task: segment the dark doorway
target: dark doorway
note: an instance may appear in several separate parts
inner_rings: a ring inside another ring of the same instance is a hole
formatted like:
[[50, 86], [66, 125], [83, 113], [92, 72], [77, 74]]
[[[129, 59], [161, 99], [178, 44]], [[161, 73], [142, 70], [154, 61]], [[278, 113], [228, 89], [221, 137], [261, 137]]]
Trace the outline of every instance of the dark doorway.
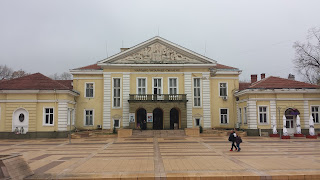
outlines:
[[178, 129], [179, 127], [179, 111], [177, 109], [173, 108], [172, 110], [171, 108], [170, 115], [170, 129], [175, 129], [174, 126], [175, 128], [175, 123], [176, 125], [176, 129]]
[[142, 129], [147, 129], [146, 120], [146, 114], [147, 114], [145, 109], [142, 108], [138, 110], [137, 113], [137, 128], [140, 127]]
[[153, 111], [153, 129], [155, 130], [159, 130], [163, 129], [163, 113], [161, 109], [157, 108]]

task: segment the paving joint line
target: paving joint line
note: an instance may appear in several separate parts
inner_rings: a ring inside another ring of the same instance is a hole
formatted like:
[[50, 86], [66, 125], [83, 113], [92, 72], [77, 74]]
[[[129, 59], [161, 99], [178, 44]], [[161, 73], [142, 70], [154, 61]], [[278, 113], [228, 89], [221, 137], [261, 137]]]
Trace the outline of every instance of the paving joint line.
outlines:
[[108, 143], [104, 146], [98, 149], [97, 150], [86, 157], [81, 159], [77, 162], [72, 165], [68, 168], [57, 174], [57, 178], [61, 178], [63, 177], [81, 165], [85, 162], [92, 158], [92, 157], [96, 155], [100, 152], [106, 149], [112, 144], [115, 142], [115, 138], [114, 140]]
[[236, 157], [231, 157], [227, 155], [222, 152], [217, 150], [213, 147], [209, 145], [202, 141], [199, 141], [199, 143], [203, 145], [212, 151], [213, 151], [218, 154], [227, 159], [241, 166], [241, 167], [245, 167], [247, 171], [256, 172], [254, 173], [260, 174], [258, 175], [265, 177], [269, 177], [267, 178], [271, 177], [271, 176], [263, 171], [261, 171], [244, 162], [240, 160], [235, 158]]
[[153, 138], [154, 150], [154, 168], [155, 180], [166, 179], [166, 172], [165, 172], [162, 158], [159, 146], [158, 139], [159, 138], [155, 137]]

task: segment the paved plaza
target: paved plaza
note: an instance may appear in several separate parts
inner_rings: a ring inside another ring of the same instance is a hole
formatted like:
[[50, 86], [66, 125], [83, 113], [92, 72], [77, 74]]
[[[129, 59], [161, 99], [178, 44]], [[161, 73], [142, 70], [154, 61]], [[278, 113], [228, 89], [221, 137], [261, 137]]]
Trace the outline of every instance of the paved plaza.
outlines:
[[242, 152], [230, 152], [230, 144], [227, 137], [181, 137], [151, 138], [91, 138], [73, 139], [70, 145], [68, 139], [47, 139], [25, 140], [0, 140], [0, 150], [1, 154], [21, 153], [35, 174], [27, 179], [102, 179], [106, 178], [111, 179], [187, 179], [301, 179], [320, 179], [320, 140], [317, 139], [311, 140], [303, 138], [286, 140], [282, 140], [277, 138], [261, 137], [243, 137]]

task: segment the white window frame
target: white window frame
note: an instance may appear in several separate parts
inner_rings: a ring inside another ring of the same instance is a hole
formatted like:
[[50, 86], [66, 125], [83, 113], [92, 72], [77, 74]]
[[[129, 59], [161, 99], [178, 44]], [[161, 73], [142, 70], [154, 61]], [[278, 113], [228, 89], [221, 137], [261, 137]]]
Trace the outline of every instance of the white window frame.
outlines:
[[[122, 99], [122, 78], [120, 77], [112, 77], [112, 108], [114, 109], [118, 109], [122, 108], [122, 101], [121, 103]], [[114, 103], [114, 79], [120, 79], [120, 98], [119, 102], [120, 100], [119, 104], [120, 102], [119, 106], [116, 106], [115, 108]]]
[[121, 119], [119, 117], [118, 119], [113, 119], [113, 125], [112, 129], [114, 127], [115, 123], [116, 120], [120, 121], [119, 122], [119, 126], [114, 128], [120, 128], [121, 124]]
[[[179, 84], [178, 77], [168, 77], [168, 94], [170, 94], [170, 88], [176, 88], [177, 90], [177, 94], [179, 94]], [[176, 79], [176, 87], [170, 87], [170, 79]]]
[[[229, 123], [229, 108], [219, 108], [219, 123], [222, 125], [228, 125]], [[221, 123], [221, 114], [222, 116], [221, 111], [222, 109], [226, 109], [227, 111], [227, 123]]]
[[248, 121], [247, 116], [247, 107], [245, 107], [243, 108], [244, 114], [244, 124], [247, 124], [247, 119]]
[[320, 105], [311, 105], [310, 108], [310, 113], [311, 115], [315, 113], [312, 112], [312, 107], [318, 107], [318, 121], [317, 123], [314, 117], [314, 124], [320, 124]]
[[161, 94], [164, 94], [163, 89], [163, 85], [164, 85], [163, 81], [163, 77], [152, 77], [152, 93], [150, 94], [154, 94], [154, 79], [161, 79]]
[[[43, 107], [43, 126], [54, 126], [55, 115], [55, 111], [54, 107]], [[53, 116], [53, 124], [47, 124], [46, 121], [46, 114], [45, 110], [47, 109], [53, 109], [53, 114], [52, 112]]]
[[[87, 98], [94, 98], [95, 96], [95, 82], [85, 82], [84, 91], [84, 97]], [[88, 97], [86, 96], [86, 92], [87, 88], [86, 90], [87, 84], [93, 84], [93, 96], [92, 97]]]
[[[195, 117], [194, 120], [194, 126], [197, 127], [201, 126], [201, 124], [202, 118], [200, 117]], [[196, 120], [199, 119], [199, 125], [196, 124]]]
[[70, 126], [70, 122], [72, 119], [72, 125], [74, 125], [75, 113], [74, 114], [75, 109], [71, 108], [68, 108], [68, 114], [67, 125]]
[[[84, 119], [84, 126], [86, 127], [90, 127], [94, 126], [94, 109], [84, 109], [84, 116], [83, 121]], [[92, 111], [92, 121], [93, 119], [92, 125], [86, 125], [86, 111]]]
[[[219, 86], [219, 92], [218, 90], [219, 97], [228, 97], [228, 82], [219, 82], [218, 86]], [[220, 86], [222, 83], [226, 84], [226, 96], [221, 96], [220, 92], [221, 86]]]
[[[259, 124], [269, 124], [269, 106], [267, 105], [259, 105], [258, 108], [257, 113], [258, 111], [258, 120]], [[266, 115], [266, 122], [261, 122], [260, 115], [261, 111], [260, 113], [260, 107], [266, 107], [266, 113], [265, 111]]]
[[242, 108], [237, 109], [239, 110], [239, 118], [238, 122], [239, 124], [243, 124], [242, 119]]
[[137, 77], [136, 80], [136, 93], [137, 95], [139, 91], [138, 90], [139, 88], [138, 83], [139, 79], [145, 79], [145, 90], [146, 88], [145, 92], [147, 92], [144, 94], [148, 94], [147, 78], [148, 77]]
[[[195, 108], [202, 108], [202, 82], [200, 77], [193, 77], [192, 80], [192, 96], [193, 100], [192, 98], [193, 106]], [[194, 79], [199, 79], [200, 85], [199, 89], [200, 87], [200, 104], [199, 106], [195, 106], [194, 97], [195, 99], [194, 94], [195, 89], [194, 84]]]

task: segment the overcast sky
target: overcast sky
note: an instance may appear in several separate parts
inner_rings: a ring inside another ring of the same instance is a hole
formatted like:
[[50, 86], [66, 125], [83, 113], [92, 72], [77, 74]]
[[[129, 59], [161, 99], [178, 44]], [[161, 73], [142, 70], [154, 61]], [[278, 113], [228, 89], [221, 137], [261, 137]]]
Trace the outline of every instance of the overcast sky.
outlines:
[[264, 1], [256, 0], [237, 0], [231, 1], [225, 0], [215, 1], [211, 0], [183, 1], [163, 0], [159, 1], [145, 0], [138, 1], [102, 0], [0, 0], [0, 65], [6, 64], [14, 69], [23, 69], [31, 73], [40, 72], [46, 75], [50, 75], [56, 72], [61, 73], [71, 69], [95, 63], [100, 60], [119, 52], [119, 48], [133, 46], [157, 35], [182, 46], [213, 59], [222, 64], [236, 67], [242, 70], [241, 80], [250, 80], [250, 74], [266, 73], [267, 76], [271, 75], [285, 77], [290, 73], [297, 74], [292, 63], [294, 56], [294, 50], [292, 46], [295, 41], [305, 41], [308, 28], [320, 26], [320, 0], [268, 0]]

